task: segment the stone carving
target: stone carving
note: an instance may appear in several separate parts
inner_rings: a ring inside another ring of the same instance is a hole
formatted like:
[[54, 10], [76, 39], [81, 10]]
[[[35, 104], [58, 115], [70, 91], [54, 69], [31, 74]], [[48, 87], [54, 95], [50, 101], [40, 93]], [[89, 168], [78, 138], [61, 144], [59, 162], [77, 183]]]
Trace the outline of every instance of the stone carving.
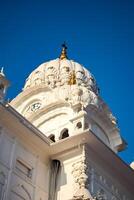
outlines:
[[31, 111], [35, 111], [34, 112], [38, 110], [39, 108], [40, 110], [41, 104], [40, 102], [35, 102], [37, 103], [33, 103], [31, 106]]
[[[93, 191], [94, 195], [94, 199], [98, 200], [98, 196], [100, 199], [102, 195], [104, 200], [106, 199], [109, 200], [109, 199], [104, 191], [104, 190], [108, 192], [109, 194], [110, 195], [111, 195], [110, 199], [113, 200], [118, 200], [116, 199], [121, 200], [126, 199], [126, 195], [123, 194], [119, 189], [120, 188], [117, 188], [115, 184], [113, 184], [112, 180], [109, 180], [111, 179], [104, 176], [102, 171], [98, 172], [98, 169], [96, 172], [96, 170], [91, 164], [90, 162], [90, 169], [91, 167], [90, 171], [91, 175], [90, 174], [91, 179], [90, 177], [91, 184], [93, 188], [97, 186], [95, 185], [103, 186], [101, 187], [105, 189], [100, 189], [96, 192], [94, 193]], [[93, 190], [94, 192], [94, 189]]]
[[60, 79], [61, 85], [65, 85], [63, 84], [68, 85], [69, 83], [69, 81], [71, 77], [71, 72], [69, 67], [67, 66], [63, 66], [60, 71]]
[[37, 70], [35, 73], [35, 76], [34, 74], [33, 79], [34, 85], [38, 85], [45, 81], [45, 76], [44, 78], [43, 72]]
[[[116, 126], [116, 118], [114, 117], [109, 109], [103, 101], [99, 96], [99, 90], [95, 80], [92, 74], [88, 71], [81, 65], [80, 64], [66, 58], [67, 59], [56, 59], [48, 62], [41, 65], [35, 70], [33, 71], [27, 80], [24, 89], [29, 88], [35, 85], [39, 85], [43, 83], [52, 89], [54, 95], [59, 99], [67, 101], [72, 105], [79, 104], [77, 103], [81, 104], [81, 108], [86, 108], [87, 106], [91, 104], [97, 107], [100, 111], [105, 112], [112, 124]], [[55, 99], [52, 97], [51, 95], [51, 99]]]
[[32, 84], [31, 85], [31, 81], [30, 77], [28, 78], [27, 78], [25, 82], [26, 82], [26, 83], [23, 89], [24, 91], [26, 88], [30, 88]]
[[[85, 109], [86, 107], [91, 105], [95, 106], [98, 110], [100, 112], [104, 113], [105, 116], [111, 121], [112, 125], [116, 127], [117, 125], [116, 118], [114, 117], [109, 109], [105, 103], [101, 98], [99, 95], [99, 90], [95, 80], [92, 74], [81, 65], [78, 63], [73, 61], [66, 58], [62, 59], [56, 59], [45, 63], [40, 65], [37, 69], [33, 71], [27, 80], [24, 89], [32, 87], [36, 85], [42, 85], [42, 83], [50, 89], [50, 97], [47, 101], [47, 104], [59, 100], [67, 101], [71, 106], [75, 106], [79, 104], [80, 105], [79, 110]], [[29, 111], [26, 113], [29, 115]], [[44, 95], [46, 94], [44, 90]], [[42, 101], [41, 99], [42, 103], [45, 103]]]
[[[40, 66], [34, 71], [31, 74], [26, 81], [26, 83], [24, 87], [24, 91], [27, 88], [31, 87], [34, 85], [38, 85], [42, 83], [43, 82], [45, 82], [45, 84], [50, 86], [52, 88], [58, 87], [64, 85], [68, 85], [70, 84], [70, 80], [72, 77], [73, 76], [75, 77], [75, 81], [73, 81], [73, 84], [76, 84], [87, 88], [88, 90], [93, 92], [98, 95], [98, 88], [96, 84], [96, 82], [92, 75], [82, 66], [79, 64], [69, 60], [68, 59], [64, 60], [57, 59], [49, 62], [45, 63]], [[44, 68], [44, 64], [45, 66], [45, 71]]]
[[74, 104], [80, 103], [82, 100], [82, 98], [81, 98], [83, 94], [83, 92], [81, 88], [76, 85], [72, 85], [71, 90], [71, 99], [69, 100], [72, 100], [73, 105]]
[[99, 91], [99, 90], [96, 83], [95, 78], [94, 80], [93, 76], [89, 76], [91, 77], [88, 79], [88, 88], [96, 94], [98, 95]]
[[37, 110], [41, 109], [41, 102], [35, 102], [31, 104], [25, 109], [25, 110], [23, 114], [25, 116], [32, 113], [37, 111]]
[[89, 180], [88, 173], [89, 173], [87, 160], [86, 156], [87, 158], [86, 151], [86, 147], [85, 145], [81, 148], [83, 148], [83, 153], [81, 159], [72, 165], [73, 169], [72, 172], [73, 178], [74, 176], [74, 181], [77, 185], [77, 189], [73, 196], [73, 199], [82, 200], [89, 200], [93, 199], [88, 189], [89, 187]]
[[118, 199], [114, 196], [112, 196], [111, 200], [116, 200]]
[[24, 199], [28, 200], [32, 200], [31, 196], [29, 192], [26, 187], [22, 184], [20, 184], [13, 186], [12, 191], [13, 192], [14, 192], [18, 195]]
[[[88, 150], [86, 145], [84, 148], [83, 146], [83, 154], [80, 160], [79, 160], [72, 165], [73, 170], [72, 171], [72, 176], [73, 174], [75, 184], [74, 185], [75, 187], [73, 188], [76, 188], [74, 193], [73, 200], [75, 199], [76, 200], [88, 199], [97, 200], [109, 200], [109, 197], [112, 200], [117, 200], [127, 199], [125, 195], [112, 183], [112, 180], [110, 180], [104, 176], [103, 175], [103, 174], [100, 170], [100, 173], [93, 167], [91, 163], [89, 165], [88, 154]], [[94, 194], [94, 187], [96, 187], [96, 184], [100, 186], [98, 187], [102, 186], [102, 188], [99, 188]], [[112, 196], [108, 197], [107, 194], [105, 192], [106, 191]], [[92, 193], [89, 192], [89, 187]], [[91, 194], [94, 196], [92, 198]], [[87, 198], [88, 194], [90, 196]]]
[[75, 183], [77, 183], [81, 189], [81, 187], [86, 187], [88, 184], [88, 176], [86, 175], [87, 171], [87, 166], [85, 162], [85, 159], [83, 158], [81, 158], [81, 160], [74, 164], [73, 165], [73, 169], [72, 173], [74, 178]]
[[55, 67], [56, 66], [48, 66], [45, 74], [45, 83], [48, 85], [52, 88], [56, 87], [57, 78], [58, 74], [57, 76], [57, 71]]
[[78, 62], [76, 65], [75, 63], [75, 69], [76, 77], [76, 81], [78, 85], [85, 85], [85, 73], [83, 67], [82, 68], [80, 64], [79, 66]]
[[26, 81], [26, 83], [24, 87], [24, 91], [27, 88], [33, 87], [35, 85], [39, 85], [43, 83], [50, 87], [53, 91], [55, 94], [58, 91], [60, 98], [70, 102], [72, 104], [74, 104], [81, 103], [83, 107], [85, 107], [90, 104], [92, 104], [96, 106], [98, 106], [98, 90], [95, 79], [93, 77], [83, 66], [73, 61], [71, 61], [67, 59], [56, 59], [41, 65], [35, 70], [33, 71]]
[[94, 200], [107, 200], [107, 197], [103, 189], [99, 189], [97, 192], [97, 193], [94, 198]]
[[21, 185], [21, 187], [25, 192], [28, 196], [29, 200], [32, 200], [31, 196], [28, 191], [24, 185]]
[[[85, 187], [88, 189], [90, 189], [91, 194], [93, 195], [92, 199], [95, 200], [123, 200], [127, 199], [126, 195], [124, 195], [123, 191], [121, 192], [112, 181], [108, 178], [104, 176], [102, 171], [99, 172], [99, 171], [95, 169], [88, 159], [89, 158], [88, 153], [88, 147], [86, 146], [84, 147], [85, 151], [84, 155], [85, 159], [84, 164], [86, 165], [85, 169], [86, 168], [85, 172], [88, 177], [87, 178], [87, 183]], [[80, 186], [79, 181], [80, 176], [81, 178], [81, 171], [83, 168], [82, 166], [81, 168], [82, 162], [84, 158], [81, 157], [81, 159], [75, 163], [74, 163], [72, 167], [73, 167], [72, 173], [74, 178], [75, 183], [76, 191], [79, 191]], [[98, 186], [98, 190], [96, 192], [95, 190], [96, 186]], [[75, 194], [74, 196], [75, 198], [72, 199], [78, 199]], [[109, 196], [104, 192], [106, 191], [108, 192]]]

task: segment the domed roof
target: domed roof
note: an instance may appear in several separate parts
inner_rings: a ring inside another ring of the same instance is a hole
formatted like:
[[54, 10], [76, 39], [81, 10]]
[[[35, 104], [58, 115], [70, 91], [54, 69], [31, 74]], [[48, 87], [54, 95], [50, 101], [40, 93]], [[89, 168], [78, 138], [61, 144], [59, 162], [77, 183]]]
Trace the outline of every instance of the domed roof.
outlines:
[[92, 91], [98, 94], [98, 90], [95, 79], [93, 77], [90, 72], [85, 69], [82, 65], [78, 63], [73, 61], [74, 60], [69, 60], [65, 58], [61, 60], [62, 59], [58, 58], [44, 63], [42, 64], [33, 71], [26, 80], [25, 87], [24, 85], [24, 90], [25, 90], [36, 85], [39, 85], [43, 83], [52, 88], [58, 87], [64, 85], [72, 85], [74, 84], [86, 86]]
[[[112, 114], [109, 108], [100, 96], [98, 87], [94, 78], [90, 72], [80, 64], [72, 60], [69, 60], [67, 57], [66, 47], [64, 45], [61, 54], [59, 58], [46, 62], [40, 65], [31, 73], [26, 81], [25, 85], [22, 92], [14, 99], [10, 103], [16, 110], [26, 118], [47, 136], [51, 135], [53, 133], [57, 139], [61, 137], [62, 129], [68, 129], [72, 135], [81, 130], [85, 130], [90, 127], [91, 130], [108, 145], [113, 144], [112, 149], [115, 146], [115, 150], [117, 150], [117, 143], [115, 143], [113, 138], [118, 138], [118, 144], [120, 145], [122, 142], [117, 128], [116, 119]], [[113, 134], [110, 132], [113, 131]]]
[[87, 70], [80, 64], [72, 60], [69, 60], [67, 57], [66, 48], [64, 45], [61, 53], [60, 58], [55, 59], [44, 63], [37, 67], [29, 76], [26, 80], [25, 86], [24, 86], [23, 90], [25, 90], [36, 85], [39, 85], [43, 83], [51, 88], [53, 88], [65, 85], [79, 85], [87, 87], [90, 91], [92, 91], [96, 94], [98, 94], [98, 88], [95, 80], [91, 73]]

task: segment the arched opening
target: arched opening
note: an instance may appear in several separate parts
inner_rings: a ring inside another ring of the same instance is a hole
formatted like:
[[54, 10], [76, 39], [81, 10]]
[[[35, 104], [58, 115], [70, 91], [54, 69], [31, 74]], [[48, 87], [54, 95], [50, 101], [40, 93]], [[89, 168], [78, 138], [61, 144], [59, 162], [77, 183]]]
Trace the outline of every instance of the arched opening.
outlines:
[[65, 130], [62, 130], [60, 135], [60, 139], [63, 139], [69, 137], [69, 133], [68, 129], [63, 129]]
[[48, 138], [54, 142], [55, 142], [55, 135], [53, 134], [51, 134]]
[[77, 129], [83, 128], [82, 127], [82, 123], [80, 122], [79, 121], [76, 125]]

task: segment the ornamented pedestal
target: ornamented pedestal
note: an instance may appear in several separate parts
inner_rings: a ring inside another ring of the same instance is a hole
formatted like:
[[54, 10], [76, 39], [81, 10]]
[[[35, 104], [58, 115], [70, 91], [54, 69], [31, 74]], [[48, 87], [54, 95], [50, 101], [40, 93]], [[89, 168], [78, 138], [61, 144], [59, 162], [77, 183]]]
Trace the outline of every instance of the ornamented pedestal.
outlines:
[[81, 147], [83, 148], [82, 151], [82, 155], [80, 160], [73, 164], [73, 168], [72, 172], [74, 179], [75, 184], [77, 185], [77, 189], [73, 196], [72, 200], [93, 200], [93, 198], [91, 194], [90, 195], [89, 186], [89, 178], [88, 173], [89, 175], [89, 170], [88, 165], [89, 165], [88, 161], [88, 157], [87, 148], [85, 144]]

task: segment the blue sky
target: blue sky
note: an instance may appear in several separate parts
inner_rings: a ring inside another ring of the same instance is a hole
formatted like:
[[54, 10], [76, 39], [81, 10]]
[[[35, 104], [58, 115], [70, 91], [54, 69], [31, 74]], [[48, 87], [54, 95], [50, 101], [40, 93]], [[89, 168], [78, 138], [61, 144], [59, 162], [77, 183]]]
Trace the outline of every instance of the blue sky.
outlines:
[[134, 83], [134, 30], [134, 2], [130, 0], [50, 0], [40, 0], [26, 1], [14, 0], [4, 1], [0, 0], [0, 65], [4, 66], [6, 75], [11, 82], [11, 86], [8, 91], [7, 98], [13, 99], [22, 89], [26, 78], [32, 70], [36, 68], [41, 63], [51, 59], [57, 58], [60, 53], [61, 45], [65, 40], [68, 45], [68, 54], [69, 58], [77, 61], [82, 64], [93, 73], [100, 88], [101, 95], [110, 107], [114, 114], [117, 118], [119, 127], [122, 135], [128, 144], [127, 150], [119, 154], [126, 162], [130, 163], [134, 158], [134, 152], [133, 148], [134, 140], [134, 135], [133, 131], [134, 119], [133, 115], [134, 111], [134, 91], [133, 87]]

